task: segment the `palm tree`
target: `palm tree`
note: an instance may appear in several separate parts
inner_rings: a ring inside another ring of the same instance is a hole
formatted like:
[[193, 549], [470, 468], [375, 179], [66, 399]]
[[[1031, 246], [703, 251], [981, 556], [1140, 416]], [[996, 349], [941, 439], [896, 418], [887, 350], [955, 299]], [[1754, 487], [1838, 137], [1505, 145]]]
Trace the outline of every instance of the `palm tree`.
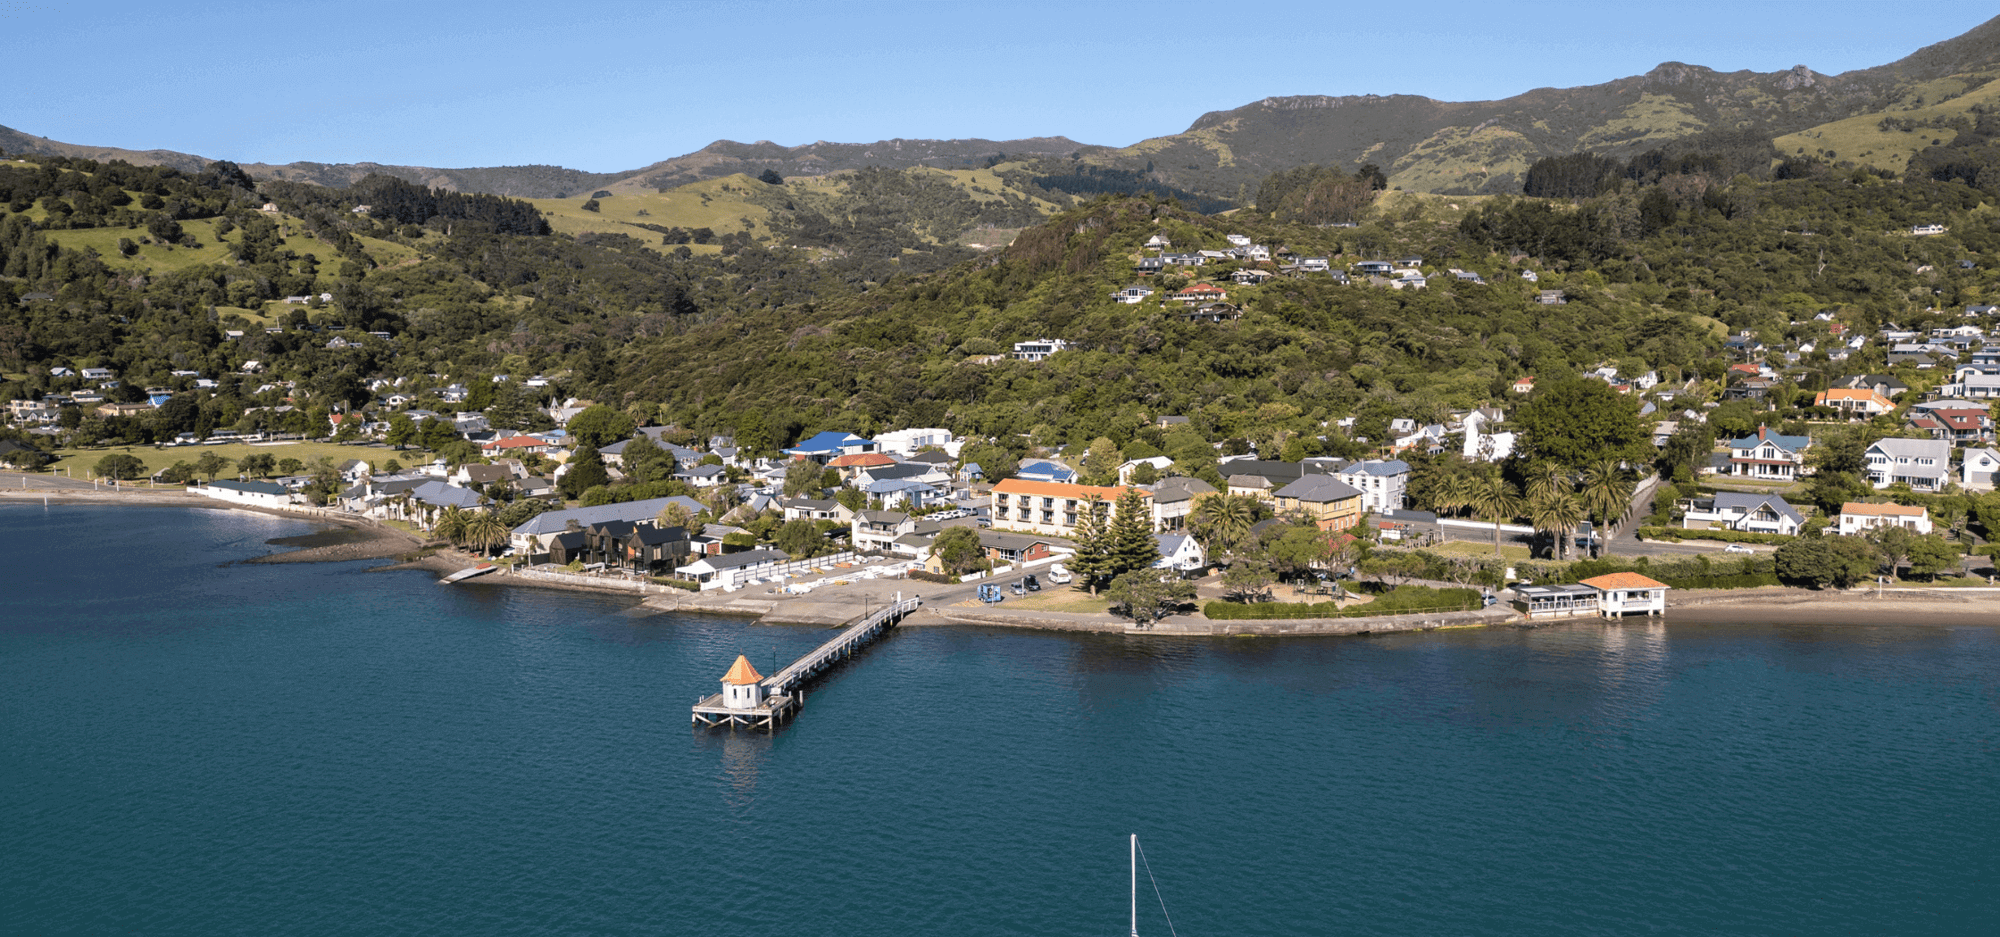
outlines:
[[1557, 463], [1549, 461], [1544, 461], [1529, 467], [1525, 482], [1527, 496], [1532, 502], [1551, 498], [1559, 491], [1570, 491], [1572, 487], [1572, 480], [1567, 468]]
[[1553, 535], [1551, 558], [1557, 560], [1564, 559], [1573, 532], [1585, 515], [1583, 504], [1576, 494], [1566, 489], [1555, 489], [1540, 497], [1531, 499], [1530, 510], [1531, 521], [1538, 530], [1547, 531]]
[[1472, 492], [1476, 489], [1479, 480], [1474, 476], [1461, 473], [1451, 473], [1438, 480], [1432, 492], [1431, 501], [1431, 508], [1440, 513], [1449, 513], [1469, 508], [1471, 504]]
[[1197, 537], [1211, 556], [1229, 552], [1245, 539], [1255, 521], [1256, 510], [1254, 499], [1218, 494], [1203, 498], [1197, 506], [1191, 518]]
[[1482, 519], [1493, 523], [1493, 541], [1496, 557], [1501, 556], [1499, 524], [1504, 520], [1516, 516], [1522, 510], [1522, 503], [1517, 489], [1503, 478], [1497, 476], [1473, 481], [1466, 494], [1466, 504]]
[[1581, 499], [1584, 507], [1598, 518], [1598, 527], [1603, 533], [1599, 543], [1599, 556], [1609, 554], [1610, 536], [1608, 529], [1628, 508], [1635, 486], [1624, 470], [1618, 459], [1606, 456], [1597, 460], [1587, 467], [1582, 475]]
[[509, 538], [509, 531], [494, 513], [487, 511], [466, 512], [471, 515], [464, 520], [464, 538], [468, 546], [472, 546], [482, 552], [489, 552], [506, 543]]
[[449, 541], [455, 545], [465, 541], [468, 521], [467, 513], [454, 504], [444, 508], [437, 518], [432, 530], [433, 534]]

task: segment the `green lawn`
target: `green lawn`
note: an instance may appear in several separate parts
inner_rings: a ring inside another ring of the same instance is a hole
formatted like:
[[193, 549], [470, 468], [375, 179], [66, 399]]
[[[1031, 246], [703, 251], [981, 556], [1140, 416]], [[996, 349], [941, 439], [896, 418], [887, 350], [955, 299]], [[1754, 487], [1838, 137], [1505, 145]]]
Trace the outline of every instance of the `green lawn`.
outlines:
[[[1490, 540], [1485, 542], [1448, 540], [1422, 549], [1439, 554], [1478, 557], [1492, 557], [1494, 553]], [[1531, 550], [1527, 547], [1512, 544], [1502, 543], [1500, 554], [1502, 558], [1512, 560], [1532, 560]]]
[[1078, 591], [1071, 587], [1052, 584], [1047, 581], [1046, 572], [1036, 574], [1043, 583], [1043, 590], [1023, 596], [1016, 596], [1008, 592], [1003, 606], [1026, 610], [1083, 613], [1105, 613], [1111, 604], [1102, 597], [1093, 597], [1086, 591]]
[[235, 443], [157, 448], [153, 446], [128, 446], [98, 449], [63, 449], [57, 451], [58, 461], [51, 466], [59, 472], [67, 469], [73, 477], [84, 478], [100, 459], [111, 454], [121, 453], [135, 456], [147, 465], [149, 474], [182, 461], [193, 463], [205, 453], [212, 452], [234, 462], [250, 454], [268, 454], [278, 461], [290, 458], [309, 464], [322, 457], [331, 457], [336, 463], [352, 459], [359, 459], [379, 466], [394, 458], [407, 466], [433, 458], [428, 452], [416, 448], [398, 452], [392, 449], [337, 445], [329, 442], [298, 441], [271, 445]]

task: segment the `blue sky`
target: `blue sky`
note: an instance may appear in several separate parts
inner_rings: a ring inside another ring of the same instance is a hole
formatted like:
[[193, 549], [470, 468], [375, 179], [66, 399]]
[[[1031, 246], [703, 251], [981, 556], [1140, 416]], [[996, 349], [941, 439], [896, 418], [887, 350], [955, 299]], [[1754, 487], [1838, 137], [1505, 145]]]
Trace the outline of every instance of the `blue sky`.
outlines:
[[440, 3], [70, 3], [0, 0], [0, 34], [9, 37], [0, 86], [0, 125], [66, 142], [140, 149], [163, 148], [246, 162], [365, 162], [453, 167], [548, 163], [601, 172], [631, 169], [696, 150], [717, 139], [864, 142], [892, 138], [1068, 136], [1081, 142], [1120, 146], [1185, 129], [1199, 115], [1280, 94], [1414, 93], [1451, 101], [1504, 98], [1533, 88], [1599, 84], [1672, 60], [1727, 70], [1778, 71], [1801, 63], [1829, 74], [1886, 63], [1977, 26], [1995, 11], [1965, 2], [1766, 2], [1310, 4], [1276, 3]]

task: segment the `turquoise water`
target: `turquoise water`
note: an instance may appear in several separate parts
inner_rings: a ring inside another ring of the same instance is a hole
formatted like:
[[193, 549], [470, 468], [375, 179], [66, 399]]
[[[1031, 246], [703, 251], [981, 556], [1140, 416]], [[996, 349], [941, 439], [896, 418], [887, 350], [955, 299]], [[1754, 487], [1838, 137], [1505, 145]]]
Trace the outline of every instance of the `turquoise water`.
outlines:
[[[1999, 932], [2000, 629], [1640, 624], [1337, 639], [1185, 641], [946, 629], [900, 630], [818, 686], [800, 719], [775, 737], [691, 732], [687, 708], [742, 650], [761, 666], [814, 644], [826, 632], [707, 617], [633, 615], [627, 602], [587, 595], [482, 586], [439, 587], [424, 573], [365, 573], [360, 565], [227, 565], [307, 526], [263, 516], [197, 510], [4, 506], [0, 521], [0, 925], [8, 934], [1112, 934], [1127, 927], [1126, 833], [1138, 832], [1178, 934], [1988, 934]], [[1147, 888], [1140, 932], [1169, 932]]]

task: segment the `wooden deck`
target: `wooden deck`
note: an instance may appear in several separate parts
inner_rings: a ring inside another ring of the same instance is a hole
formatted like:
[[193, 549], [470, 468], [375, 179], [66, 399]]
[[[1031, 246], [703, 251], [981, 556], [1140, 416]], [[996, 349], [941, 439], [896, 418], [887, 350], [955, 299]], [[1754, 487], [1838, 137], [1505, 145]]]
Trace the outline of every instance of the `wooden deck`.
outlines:
[[863, 616], [834, 637], [762, 681], [764, 704], [750, 709], [732, 709], [725, 707], [720, 693], [704, 697], [692, 709], [692, 722], [696, 727], [739, 726], [774, 730], [778, 721], [795, 714], [803, 704], [803, 685], [829, 668], [846, 659], [921, 605], [920, 597], [903, 599]]
[[719, 693], [704, 698], [694, 705], [692, 712], [693, 725], [705, 728], [723, 726], [755, 728], [769, 731], [775, 728], [777, 722], [795, 712], [802, 701], [799, 697], [787, 695], [766, 697], [763, 705], [750, 709], [732, 709], [723, 705], [723, 695]]

